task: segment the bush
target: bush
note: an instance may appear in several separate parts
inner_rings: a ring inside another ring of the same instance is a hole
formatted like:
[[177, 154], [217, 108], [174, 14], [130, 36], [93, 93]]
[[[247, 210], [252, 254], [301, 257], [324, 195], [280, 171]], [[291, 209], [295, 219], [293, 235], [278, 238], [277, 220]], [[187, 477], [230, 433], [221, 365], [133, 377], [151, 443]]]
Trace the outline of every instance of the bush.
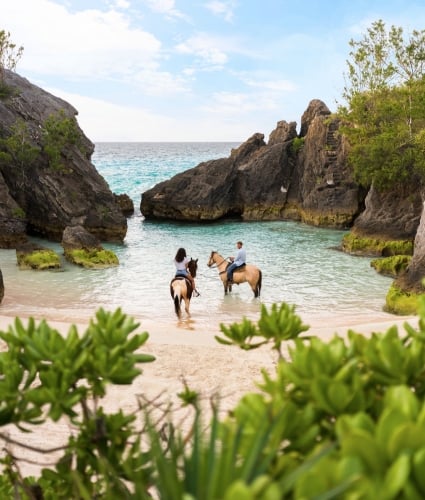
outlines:
[[18, 319], [14, 328], [0, 334], [9, 349], [0, 354], [0, 425], [14, 423], [24, 428], [67, 417], [75, 429], [55, 466], [44, 469], [40, 478], [22, 478], [16, 469], [16, 462], [7, 454], [3, 460], [3, 474], [0, 478], [0, 494], [8, 498], [13, 490], [14, 498], [106, 498], [235, 499], [346, 498], [419, 499], [425, 497], [425, 301], [424, 297], [419, 302], [418, 328], [405, 324], [403, 334], [394, 326], [383, 333], [374, 333], [368, 338], [351, 330], [343, 337], [335, 335], [329, 342], [304, 334], [308, 329], [288, 304], [274, 305], [269, 312], [264, 306], [257, 324], [245, 318], [242, 323], [221, 327], [220, 341], [247, 350], [271, 343], [277, 354], [275, 374], [264, 371], [258, 392], [245, 394], [226, 418], [218, 418], [219, 401], [211, 400], [212, 417], [208, 423], [203, 422], [197, 393], [185, 385], [178, 397], [194, 410], [187, 432], [158, 416], [158, 403], [154, 401], [140, 406], [140, 413], [128, 415], [121, 411], [110, 415], [100, 406], [108, 384], [131, 384], [138, 374], [137, 363], [151, 361], [153, 357], [135, 352], [147, 339], [147, 333], [130, 336], [137, 326], [118, 311], [113, 314], [100, 310], [81, 339], [73, 326], [65, 339], [43, 322], [37, 327], [32, 319], [26, 329]]

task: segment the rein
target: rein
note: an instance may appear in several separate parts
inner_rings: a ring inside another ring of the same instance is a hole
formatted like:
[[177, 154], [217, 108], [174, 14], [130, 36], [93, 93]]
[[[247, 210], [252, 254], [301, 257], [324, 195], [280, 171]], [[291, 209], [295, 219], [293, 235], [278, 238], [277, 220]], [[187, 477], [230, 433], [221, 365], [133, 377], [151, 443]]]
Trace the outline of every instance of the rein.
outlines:
[[[214, 268], [218, 267], [229, 259], [229, 257], [226, 258], [225, 258], [219, 263], [215, 263], [215, 262], [210, 266], [208, 267], [213, 268]], [[221, 274], [226, 271], [223, 271], [218, 274]]]

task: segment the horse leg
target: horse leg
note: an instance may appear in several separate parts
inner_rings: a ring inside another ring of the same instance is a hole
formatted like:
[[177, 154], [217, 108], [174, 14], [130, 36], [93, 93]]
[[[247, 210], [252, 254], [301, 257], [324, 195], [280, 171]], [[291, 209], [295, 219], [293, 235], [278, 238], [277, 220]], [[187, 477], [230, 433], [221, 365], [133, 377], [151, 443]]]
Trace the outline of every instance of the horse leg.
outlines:
[[188, 316], [190, 316], [189, 307], [190, 303], [190, 299], [186, 298], [184, 299], [185, 303], [185, 310]]

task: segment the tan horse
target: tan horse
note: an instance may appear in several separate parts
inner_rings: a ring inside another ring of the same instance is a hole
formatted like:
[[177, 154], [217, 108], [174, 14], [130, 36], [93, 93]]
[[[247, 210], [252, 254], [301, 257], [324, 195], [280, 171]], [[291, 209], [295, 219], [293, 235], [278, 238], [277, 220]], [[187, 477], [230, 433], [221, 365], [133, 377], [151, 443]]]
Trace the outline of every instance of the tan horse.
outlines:
[[[233, 273], [233, 283], [238, 285], [241, 283], [248, 282], [256, 298], [260, 296], [262, 281], [262, 273], [260, 269], [255, 266], [250, 264], [246, 264], [240, 268], [236, 268]], [[232, 285], [228, 283], [226, 270], [230, 263], [214, 250], [211, 254], [207, 265], [210, 267], [214, 266], [218, 268], [219, 275], [223, 283], [225, 294], [232, 291]]]
[[[190, 304], [190, 300], [193, 292], [193, 288], [190, 280], [183, 276], [176, 276], [171, 280], [170, 285], [170, 292], [174, 302], [176, 316], [180, 319], [181, 317], [181, 303], [184, 299], [185, 305], [185, 310], [188, 316], [190, 316], [189, 308]], [[197, 277], [196, 276], [198, 258], [197, 260], [191, 259], [188, 264], [189, 271], [193, 278]]]

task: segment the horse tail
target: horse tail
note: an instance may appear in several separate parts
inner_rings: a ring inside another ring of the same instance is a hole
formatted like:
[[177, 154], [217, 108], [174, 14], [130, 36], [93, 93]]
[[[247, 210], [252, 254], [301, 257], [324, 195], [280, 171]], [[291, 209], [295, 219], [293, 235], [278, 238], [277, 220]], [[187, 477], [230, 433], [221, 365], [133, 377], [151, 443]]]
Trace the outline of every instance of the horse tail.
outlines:
[[174, 292], [173, 296], [175, 311], [176, 314], [180, 319], [181, 315], [181, 309], [180, 305], [181, 301], [181, 289], [179, 285], [178, 287], [174, 288], [173, 286], [173, 292]]
[[180, 295], [181, 294], [177, 293], [174, 298], [174, 303], [176, 315], [179, 317], [181, 316], [180, 301]]
[[262, 272], [263, 271], [259, 270], [259, 276], [256, 287], [255, 296], [255, 297], [259, 297], [260, 295], [262, 283]]

